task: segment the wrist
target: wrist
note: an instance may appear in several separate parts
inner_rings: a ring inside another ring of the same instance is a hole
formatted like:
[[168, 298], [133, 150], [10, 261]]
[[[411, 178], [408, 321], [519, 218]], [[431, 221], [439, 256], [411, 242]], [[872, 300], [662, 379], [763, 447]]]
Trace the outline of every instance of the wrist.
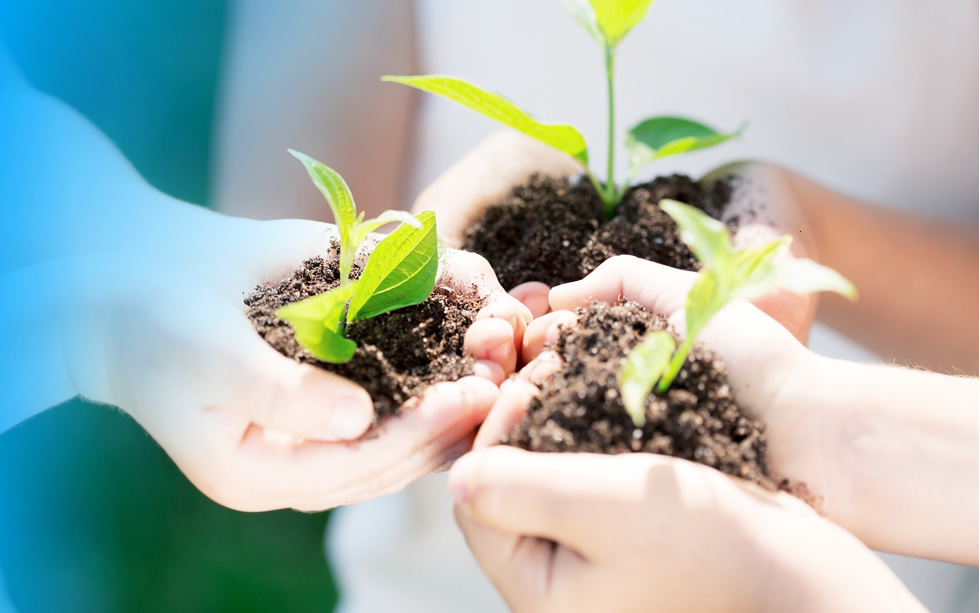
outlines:
[[774, 397], [771, 409], [767, 414], [766, 426], [769, 443], [768, 453], [774, 477], [777, 481], [785, 481], [790, 493], [801, 499], [823, 516], [837, 516], [842, 513], [841, 508], [850, 497], [847, 493], [850, 489], [849, 466], [846, 432], [842, 427], [847, 418], [837, 395], [843, 385], [835, 371], [837, 362], [804, 348], [797, 358], [783, 387]]
[[766, 536], [759, 560], [759, 592], [762, 596], [757, 611], [813, 613], [879, 610], [921, 612], [925, 609], [874, 553], [848, 532], [826, 520], [807, 514], [777, 510], [779, 515], [766, 521]]

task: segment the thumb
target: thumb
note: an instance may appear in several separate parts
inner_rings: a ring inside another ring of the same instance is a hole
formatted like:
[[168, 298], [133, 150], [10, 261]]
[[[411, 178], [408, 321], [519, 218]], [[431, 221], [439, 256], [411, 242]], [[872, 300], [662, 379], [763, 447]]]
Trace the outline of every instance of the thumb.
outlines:
[[568, 454], [536, 453], [503, 446], [496, 446], [476, 450], [460, 458], [450, 471], [449, 484], [458, 510], [484, 525], [506, 534], [544, 538], [571, 548], [586, 558], [604, 549], [609, 533], [598, 534], [594, 527], [608, 522], [609, 517], [622, 516], [624, 509], [642, 499], [646, 485], [643, 471], [623, 470], [630, 462], [622, 458], [590, 454]]
[[654, 312], [670, 315], [683, 309], [686, 295], [697, 278], [697, 273], [680, 270], [631, 256], [616, 256], [605, 261], [584, 279], [552, 288], [548, 297], [553, 311], [572, 310], [579, 306], [584, 306], [596, 300], [613, 304], [621, 298], [638, 302]]

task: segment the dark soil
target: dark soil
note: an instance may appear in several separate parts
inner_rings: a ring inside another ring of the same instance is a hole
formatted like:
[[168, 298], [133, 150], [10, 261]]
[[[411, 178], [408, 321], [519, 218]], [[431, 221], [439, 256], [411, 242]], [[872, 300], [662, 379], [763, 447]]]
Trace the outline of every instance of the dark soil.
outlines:
[[464, 233], [462, 248], [482, 254], [489, 262], [506, 290], [526, 281], [540, 281], [552, 286], [581, 279], [611, 256], [628, 254], [686, 270], [698, 270], [699, 264], [687, 247], [679, 239], [676, 225], [657, 205], [661, 199], [670, 198], [700, 208], [717, 219], [730, 197], [731, 187], [727, 181], [717, 181], [711, 190], [705, 191], [688, 177], [680, 175], [659, 177], [649, 183], [630, 188], [611, 220], [606, 221], [601, 202], [591, 183], [583, 177], [553, 178], [535, 175], [527, 183], [515, 187], [505, 200], [488, 207]]
[[541, 392], [531, 403], [526, 419], [503, 438], [503, 443], [534, 451], [607, 453], [646, 452], [674, 456], [701, 463], [772, 489], [777, 488], [771, 479], [765, 454], [766, 444], [762, 424], [744, 415], [734, 399], [721, 360], [705, 349], [697, 345], [665, 396], [649, 395], [646, 407], [646, 424], [641, 428], [636, 427], [624, 408], [618, 387], [617, 376], [624, 358], [649, 330], [667, 329], [667, 319], [647, 311], [635, 302], [623, 302], [617, 305], [596, 303], [586, 309], [578, 309], [578, 326], [564, 328], [554, 349], [563, 359], [562, 370], [548, 378], [541, 386]]
[[388, 415], [397, 414], [403, 403], [422, 394], [427, 387], [437, 382], [455, 380], [473, 373], [473, 360], [463, 355], [463, 338], [481, 306], [481, 300], [462, 296], [449, 289], [438, 287], [425, 302], [352, 324], [348, 337], [358, 342], [358, 348], [351, 362], [339, 365], [321, 362], [296, 342], [291, 325], [277, 318], [274, 312], [280, 307], [332, 289], [339, 284], [337, 261], [327, 262], [317, 257], [307, 261], [289, 277], [274, 285], [259, 286], [245, 299], [246, 313], [260, 335], [280, 353], [301, 362], [313, 364], [357, 382], [369, 392], [374, 402], [377, 422]]

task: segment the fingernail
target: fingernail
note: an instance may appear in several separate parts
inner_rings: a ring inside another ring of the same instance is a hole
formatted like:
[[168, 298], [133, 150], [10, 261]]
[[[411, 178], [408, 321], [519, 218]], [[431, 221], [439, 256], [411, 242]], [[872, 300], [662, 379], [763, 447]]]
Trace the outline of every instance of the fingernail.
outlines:
[[340, 439], [355, 439], [360, 437], [370, 426], [373, 415], [373, 406], [365, 402], [363, 398], [352, 396], [339, 396], [334, 403], [334, 409], [328, 423], [328, 427], [331, 434]]

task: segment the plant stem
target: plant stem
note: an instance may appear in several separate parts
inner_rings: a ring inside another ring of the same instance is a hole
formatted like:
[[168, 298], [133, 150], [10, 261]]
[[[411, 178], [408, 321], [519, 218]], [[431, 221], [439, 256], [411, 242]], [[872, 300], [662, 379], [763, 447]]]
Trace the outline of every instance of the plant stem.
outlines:
[[680, 346], [676, 351], [673, 356], [667, 370], [661, 378], [657, 387], [657, 394], [662, 395], [667, 391], [682, 367], [686, 359], [694, 344], [693, 337], [688, 337]]
[[605, 65], [607, 81], [608, 117], [608, 144], [607, 167], [607, 176], [605, 196], [603, 200], [606, 206], [607, 217], [611, 215], [619, 201], [615, 198], [617, 193], [614, 177], [615, 124], [614, 89], [614, 75], [615, 47], [604, 43]]

